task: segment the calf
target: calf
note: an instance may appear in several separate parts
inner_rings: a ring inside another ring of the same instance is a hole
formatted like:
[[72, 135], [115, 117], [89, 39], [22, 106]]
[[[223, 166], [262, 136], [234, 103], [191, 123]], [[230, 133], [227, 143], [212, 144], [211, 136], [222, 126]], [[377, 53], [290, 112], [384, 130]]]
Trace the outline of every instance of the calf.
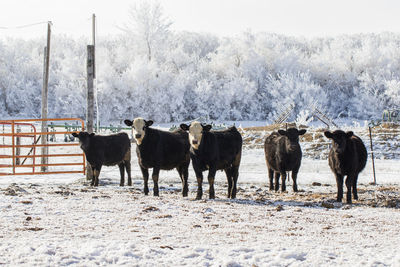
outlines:
[[110, 166], [114, 165], [118, 165], [120, 170], [120, 186], [124, 186], [124, 170], [125, 168], [128, 175], [128, 185], [132, 186], [131, 175], [131, 145], [129, 137], [126, 133], [122, 133], [106, 136], [95, 135], [95, 133], [79, 132], [79, 134], [75, 133], [71, 134], [79, 139], [80, 147], [84, 151], [87, 160], [90, 164], [93, 171], [91, 186], [98, 186], [100, 173], [102, 165]]
[[149, 191], [148, 186], [149, 168], [153, 168], [152, 178], [154, 185], [153, 190], [154, 196], [159, 196], [158, 180], [160, 170], [170, 170], [176, 168], [182, 181], [182, 193], [185, 198], [188, 194], [188, 168], [190, 161], [188, 138], [188, 134], [180, 129], [173, 132], [163, 131], [149, 127], [154, 123], [151, 120], [147, 121], [142, 118], [135, 118], [133, 121], [129, 120], [124, 121], [126, 125], [132, 127], [133, 135], [137, 145], [136, 149], [139, 165], [143, 175], [144, 183], [144, 192], [147, 196]]
[[[265, 156], [268, 169], [270, 184], [270, 190], [279, 191], [279, 178], [282, 177], [282, 184], [281, 188], [282, 192], [286, 190], [286, 171], [292, 171], [293, 187], [293, 191], [298, 192], [297, 183], [297, 175], [301, 164], [302, 154], [301, 148], [299, 144], [299, 136], [306, 133], [306, 129], [298, 130], [295, 128], [289, 128], [287, 131], [283, 130], [278, 130], [278, 132], [274, 132], [266, 138], [264, 145]], [[274, 184], [274, 174], [275, 176], [275, 187]]]
[[226, 174], [228, 182], [228, 198], [236, 198], [237, 182], [241, 157], [242, 145], [242, 137], [235, 127], [220, 131], [210, 131], [212, 125], [202, 125], [200, 122], [194, 121], [190, 125], [182, 124], [180, 126], [182, 130], [189, 131], [190, 153], [194, 170], [195, 171], [198, 184], [198, 187], [196, 199], [202, 199], [202, 186], [203, 176], [202, 172], [208, 169], [209, 195], [210, 200], [215, 198], [214, 185], [215, 174], [217, 170], [224, 170]]
[[336, 178], [337, 186], [337, 201], [341, 203], [343, 196], [343, 186], [344, 176], [348, 175], [345, 182], [347, 189], [347, 203], [352, 203], [351, 194], [353, 189], [353, 193], [354, 199], [358, 200], [357, 189], [357, 183], [358, 175], [365, 167], [367, 159], [367, 151], [365, 146], [362, 141], [358, 136], [354, 135], [352, 131], [346, 132], [339, 130], [333, 132], [325, 131], [324, 134], [327, 138], [332, 139], [332, 146], [329, 155], [329, 165]]

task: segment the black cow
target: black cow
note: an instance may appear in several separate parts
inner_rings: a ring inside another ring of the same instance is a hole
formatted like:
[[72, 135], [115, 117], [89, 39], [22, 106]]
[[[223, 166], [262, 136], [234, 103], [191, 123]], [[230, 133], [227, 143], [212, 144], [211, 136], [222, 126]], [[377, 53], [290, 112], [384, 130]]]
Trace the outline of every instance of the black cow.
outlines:
[[130, 120], [124, 120], [125, 124], [132, 127], [133, 132], [133, 136], [137, 144], [136, 150], [140, 168], [142, 172], [144, 181], [144, 192], [147, 196], [149, 191], [148, 186], [149, 168], [153, 168], [152, 178], [154, 183], [153, 192], [155, 196], [159, 196], [158, 180], [160, 170], [170, 170], [176, 168], [182, 181], [182, 193], [185, 198], [188, 194], [188, 169], [190, 162], [188, 135], [185, 131], [179, 130], [172, 132], [163, 131], [149, 127], [154, 123], [151, 120], [147, 121], [142, 118], [137, 118], [132, 121]]
[[190, 154], [192, 161], [192, 165], [196, 174], [198, 185], [198, 187], [196, 199], [202, 199], [202, 186], [203, 176], [202, 172], [208, 169], [209, 195], [210, 200], [215, 198], [214, 185], [215, 174], [217, 170], [224, 170], [226, 174], [228, 182], [228, 197], [233, 199], [236, 197], [237, 185], [237, 181], [239, 173], [239, 168], [241, 159], [242, 143], [242, 137], [235, 127], [220, 131], [210, 131], [212, 125], [202, 125], [200, 122], [194, 121], [190, 125], [182, 124], [180, 126], [182, 130], [189, 131], [190, 150]]
[[131, 145], [129, 137], [126, 133], [120, 133], [106, 136], [96, 135], [93, 133], [90, 134], [86, 132], [79, 132], [79, 134], [75, 133], [71, 134], [79, 139], [81, 149], [84, 151], [87, 160], [91, 165], [93, 172], [91, 186], [98, 186], [99, 180], [99, 175], [103, 164], [104, 165], [109, 166], [118, 165], [120, 170], [120, 186], [124, 186], [124, 170], [125, 168], [128, 175], [128, 185], [132, 186], [131, 175]]
[[344, 176], [348, 175], [345, 182], [347, 189], [347, 203], [352, 203], [351, 196], [352, 189], [353, 193], [354, 199], [358, 200], [357, 189], [357, 183], [358, 175], [365, 167], [367, 160], [367, 151], [365, 146], [362, 141], [358, 136], [354, 135], [352, 131], [346, 132], [339, 130], [333, 132], [327, 131], [323, 132], [327, 138], [332, 139], [332, 146], [329, 155], [329, 165], [336, 178], [337, 186], [337, 201], [342, 203], [343, 193], [343, 186]]
[[[270, 185], [270, 190], [279, 191], [279, 178], [282, 177], [282, 184], [281, 188], [282, 192], [286, 190], [286, 171], [292, 171], [293, 189], [294, 193], [298, 191], [297, 184], [297, 175], [301, 164], [302, 154], [301, 148], [299, 144], [299, 136], [306, 133], [306, 129], [298, 130], [295, 128], [289, 128], [287, 131], [283, 130], [279, 130], [270, 134], [265, 140], [264, 147], [266, 162], [268, 170]], [[274, 184], [274, 174], [275, 176], [275, 187]]]

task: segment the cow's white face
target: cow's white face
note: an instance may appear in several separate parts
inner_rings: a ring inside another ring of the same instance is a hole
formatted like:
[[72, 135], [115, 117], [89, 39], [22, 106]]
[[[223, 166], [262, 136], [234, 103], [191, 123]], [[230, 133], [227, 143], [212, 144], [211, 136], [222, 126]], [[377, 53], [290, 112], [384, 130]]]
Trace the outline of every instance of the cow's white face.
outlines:
[[189, 128], [189, 140], [190, 144], [194, 149], [198, 149], [198, 148], [200, 145], [202, 138], [203, 127], [200, 122], [194, 121], [196, 122], [192, 122]]
[[142, 142], [145, 135], [145, 131], [146, 123], [144, 119], [142, 118], [135, 118], [132, 125], [132, 133], [135, 140], [138, 145], [140, 145]]

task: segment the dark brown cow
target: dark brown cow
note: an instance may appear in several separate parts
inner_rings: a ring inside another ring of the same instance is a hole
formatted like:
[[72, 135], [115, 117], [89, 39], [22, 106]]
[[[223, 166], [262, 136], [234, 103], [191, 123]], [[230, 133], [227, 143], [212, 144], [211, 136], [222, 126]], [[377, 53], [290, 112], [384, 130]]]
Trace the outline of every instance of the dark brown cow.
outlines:
[[351, 196], [351, 192], [353, 192], [354, 199], [358, 200], [357, 187], [357, 183], [358, 175], [365, 167], [367, 160], [367, 151], [365, 146], [362, 141], [358, 136], [354, 135], [352, 131], [346, 132], [339, 130], [333, 132], [327, 131], [323, 132], [327, 138], [332, 139], [332, 146], [329, 155], [329, 165], [336, 178], [337, 186], [337, 201], [342, 203], [343, 193], [343, 186], [344, 176], [348, 175], [345, 182], [347, 189], [347, 203], [352, 203]]
[[79, 139], [81, 149], [84, 151], [87, 160], [90, 164], [93, 170], [93, 175], [91, 183], [92, 186], [98, 186], [99, 180], [99, 175], [103, 164], [104, 165], [109, 166], [118, 165], [120, 170], [120, 186], [124, 186], [124, 170], [125, 168], [128, 175], [128, 185], [132, 186], [131, 175], [131, 145], [129, 137], [126, 133], [121, 133], [105, 136], [93, 134], [95, 133], [80, 132], [79, 134], [75, 133], [71, 134]]
[[180, 126], [182, 130], [189, 131], [190, 153], [192, 161], [192, 165], [196, 174], [198, 185], [198, 187], [196, 199], [201, 199], [203, 191], [202, 192], [203, 171], [208, 170], [209, 194], [210, 199], [215, 199], [214, 183], [215, 175], [217, 170], [224, 170], [226, 174], [228, 182], [228, 197], [233, 199], [236, 197], [237, 187], [237, 183], [241, 158], [242, 144], [242, 138], [236, 127], [232, 127], [225, 130], [217, 131], [210, 131], [212, 125], [202, 125], [200, 122], [194, 121], [190, 125], [182, 124]]
[[159, 196], [159, 191], [158, 182], [160, 170], [170, 170], [176, 168], [182, 181], [182, 194], [185, 198], [188, 194], [188, 169], [190, 162], [188, 135], [186, 132], [179, 129], [173, 132], [159, 130], [149, 127], [154, 123], [151, 120], [147, 121], [142, 118], [135, 118], [133, 121], [129, 120], [124, 121], [126, 125], [132, 127], [133, 135], [137, 145], [136, 150], [140, 168], [141, 169], [144, 181], [144, 192], [147, 196], [149, 191], [148, 186], [149, 173], [148, 169], [153, 168], [152, 178], [154, 183], [153, 190], [154, 196]]
[[[301, 164], [302, 154], [301, 148], [299, 144], [299, 135], [305, 134], [306, 130], [298, 130], [295, 128], [289, 128], [287, 131], [283, 130], [278, 130], [278, 132], [274, 132], [266, 138], [264, 145], [265, 156], [268, 169], [270, 190], [279, 191], [279, 178], [282, 177], [282, 183], [281, 190], [286, 191], [286, 171], [292, 171], [293, 187], [293, 191], [298, 192], [297, 183], [297, 175]], [[274, 175], [275, 177], [275, 186], [274, 183]]]

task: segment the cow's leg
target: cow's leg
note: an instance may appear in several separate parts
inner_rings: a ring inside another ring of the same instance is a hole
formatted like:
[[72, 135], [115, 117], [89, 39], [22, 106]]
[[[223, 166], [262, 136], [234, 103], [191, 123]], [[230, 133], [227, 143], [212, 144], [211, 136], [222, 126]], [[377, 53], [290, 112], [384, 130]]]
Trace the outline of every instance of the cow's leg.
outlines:
[[91, 178], [91, 182], [90, 186], [94, 186], [95, 182], [95, 177], [94, 173], [95, 169], [93, 165], [89, 165], [91, 166], [91, 175], [92, 173]]
[[280, 173], [277, 171], [273, 173], [275, 173], [275, 180], [274, 178], [275, 182], [274, 187], [275, 191], [278, 191], [279, 189], [279, 183]]
[[[102, 166], [101, 165], [99, 166], [95, 166], [93, 171], [94, 185], [94, 186], [98, 186], [99, 182], [99, 176], [101, 169]], [[92, 182], [93, 184], [93, 179]]]
[[160, 169], [159, 167], [155, 167], [154, 166], [152, 175], [153, 183], [153, 195], [155, 196], [159, 196], [159, 191], [158, 182]]
[[346, 199], [348, 204], [351, 204], [352, 202], [351, 197], [351, 193], [352, 189], [351, 191], [353, 184], [353, 175], [347, 175], [345, 183], [346, 183], [347, 190]]
[[209, 199], [215, 199], [214, 183], [216, 171], [216, 167], [214, 166], [210, 166], [208, 174], [209, 190]]
[[269, 188], [271, 191], [274, 190], [274, 172], [273, 170], [269, 168], [268, 170], [269, 182]]
[[343, 194], [343, 177], [344, 179], [343, 175], [337, 174], [335, 172], [335, 176], [337, 185], [337, 202], [342, 202]]
[[128, 179], [128, 186], [131, 186], [132, 185], [131, 172], [131, 164], [130, 160], [125, 160], [127, 161], [124, 161], [125, 168], [127, 173]]
[[233, 185], [231, 194], [231, 198], [234, 199], [236, 198], [237, 188], [237, 183], [239, 172], [239, 166], [233, 166], [232, 169], [232, 175]]
[[358, 174], [353, 178], [353, 196], [355, 200], [358, 200], [357, 186]]
[[228, 198], [232, 197], [231, 196], [233, 182], [232, 175], [232, 168], [228, 168], [224, 170], [226, 174], [227, 178], [228, 186]]
[[124, 186], [124, 175], [125, 169], [124, 171], [125, 166], [123, 162], [119, 164], [118, 164], [120, 172], [120, 186]]
[[232, 165], [231, 171], [231, 175], [233, 183], [233, 185], [231, 191], [231, 199], [235, 199], [236, 198], [237, 188], [237, 182], [239, 173], [239, 169], [241, 158], [241, 151], [236, 155], [235, 160]]
[[282, 179], [281, 191], [284, 192], [286, 191], [286, 181], [287, 175], [286, 171], [282, 171], [284, 172], [281, 172], [281, 181]]
[[198, 185], [197, 191], [196, 200], [200, 200], [202, 197], [203, 192], [202, 189], [203, 176], [202, 172], [199, 168], [198, 169], [194, 163], [193, 166], [195, 172]]
[[141, 165], [140, 167], [142, 174], [144, 182], [144, 194], [147, 195], [148, 195], [149, 191], [148, 185], [149, 173], [147, 168], [143, 168]]
[[175, 169], [177, 169], [179, 176], [181, 180], [182, 186], [182, 194], [183, 192], [184, 182], [182, 170], [182, 166], [179, 166]]
[[292, 170], [291, 177], [292, 175], [293, 185], [293, 190], [294, 192], [298, 192], [297, 183], [297, 179], [298, 169], [294, 170]]
[[183, 197], [187, 197], [188, 195], [188, 168], [189, 164], [184, 163], [180, 168], [181, 168], [180, 174], [181, 172], [182, 188], [182, 193]]

